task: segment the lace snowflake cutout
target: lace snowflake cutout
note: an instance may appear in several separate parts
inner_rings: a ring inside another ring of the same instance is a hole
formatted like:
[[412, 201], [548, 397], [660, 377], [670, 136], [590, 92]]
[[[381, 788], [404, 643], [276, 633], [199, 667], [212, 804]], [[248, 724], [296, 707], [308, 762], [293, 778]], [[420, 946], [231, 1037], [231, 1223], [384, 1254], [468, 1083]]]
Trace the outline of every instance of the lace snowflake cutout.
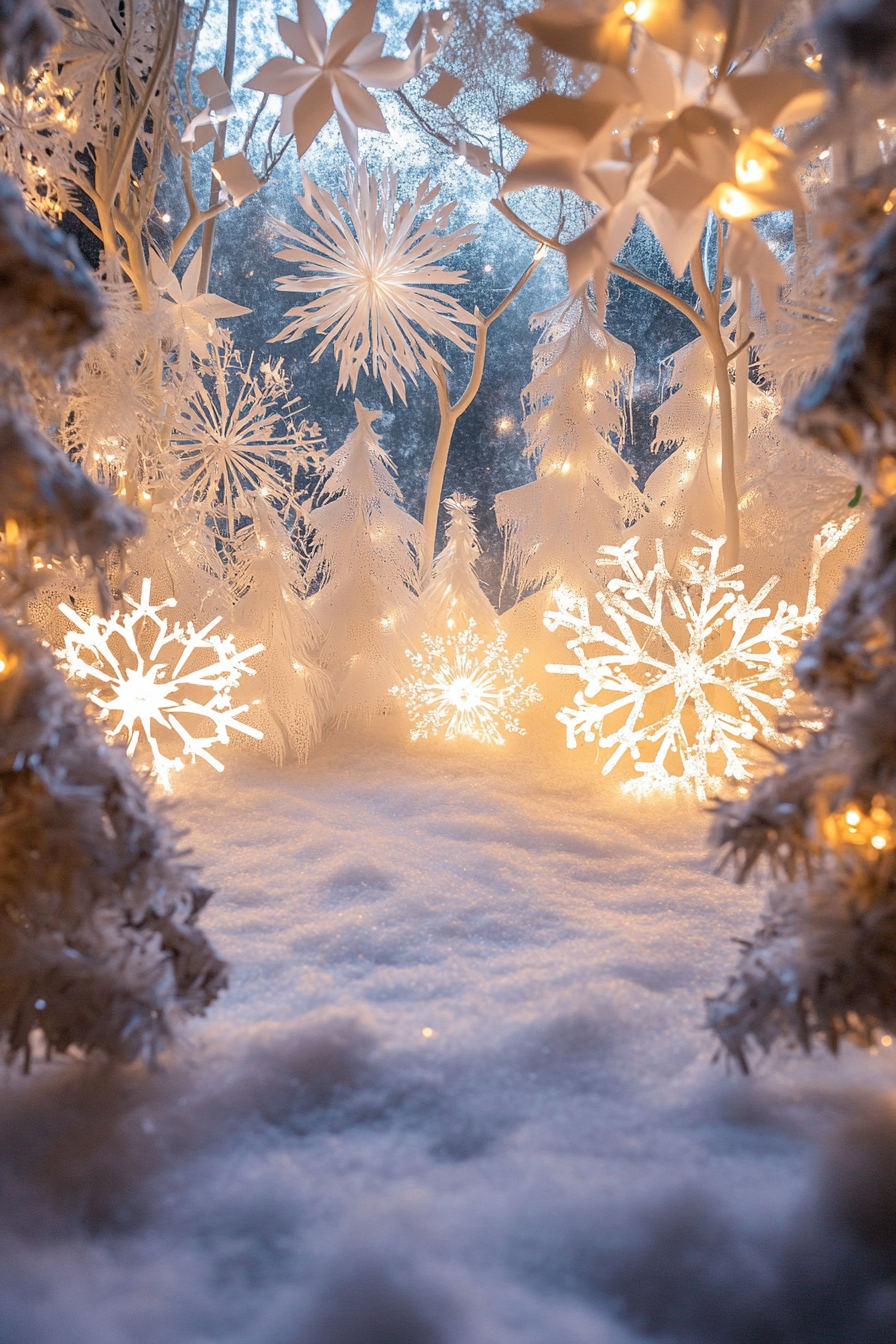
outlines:
[[[829, 526], [816, 540], [812, 575], [805, 613], [781, 600], [775, 610], [763, 605], [779, 579], [772, 576], [749, 602], [743, 594], [742, 565], [719, 573], [719, 557], [726, 538], [712, 539], [693, 532], [700, 543], [682, 563], [686, 577], [675, 580], [666, 568], [661, 541], [656, 541], [656, 562], [645, 574], [639, 563], [636, 536], [620, 547], [603, 546], [598, 564], [622, 570], [596, 597], [608, 625], [592, 624], [586, 599], [561, 589], [555, 593], [558, 609], [544, 613], [548, 630], [570, 629], [575, 637], [567, 644], [578, 660], [575, 665], [549, 664], [548, 672], [580, 676], [586, 687], [556, 716], [566, 727], [568, 747], [576, 747], [578, 737], [609, 752], [601, 773], [608, 774], [627, 754], [634, 763], [639, 789], [690, 785], [701, 799], [718, 789], [724, 777], [739, 781], [751, 778], [749, 743], [758, 739], [773, 746], [790, 742], [775, 726], [794, 694], [789, 685], [791, 663], [799, 643], [818, 620], [815, 591], [820, 558], [838, 542], [844, 531]], [[596, 644], [601, 651], [589, 656], [585, 649]]]
[[199, 385], [181, 411], [171, 441], [182, 464], [182, 479], [189, 501], [221, 524], [231, 540], [242, 522], [253, 515], [252, 496], [257, 492], [276, 505], [287, 506], [293, 501], [293, 488], [298, 471], [319, 464], [323, 441], [318, 425], [293, 421], [301, 399], [290, 396], [281, 361], [263, 362], [258, 377], [241, 365], [240, 356], [228, 338], [221, 349], [212, 351], [208, 367], [200, 372]]
[[[211, 633], [222, 619], [218, 616], [197, 632], [192, 622], [170, 628], [162, 610], [177, 605], [173, 597], [155, 606], [150, 601], [151, 580], [143, 579], [139, 601], [124, 594], [132, 609], [126, 612], [115, 611], [108, 619], [95, 615], [87, 619], [63, 602], [58, 607], [75, 627], [64, 636], [64, 649], [57, 654], [69, 678], [92, 685], [86, 698], [98, 708], [109, 742], [124, 734], [128, 756], [134, 756], [142, 737], [151, 756], [150, 771], [170, 793], [172, 773], [183, 770], [186, 757], [194, 764], [199, 757], [219, 772], [224, 768], [209, 749], [229, 742], [229, 729], [259, 740], [264, 734], [239, 719], [250, 705], [233, 706], [231, 697], [243, 674], [256, 675], [248, 660], [264, 650], [260, 644], [238, 653], [232, 636]], [[164, 751], [159, 738], [172, 753]]]
[[441, 207], [428, 217], [423, 214], [441, 189], [426, 180], [419, 185], [413, 201], [399, 201], [396, 174], [386, 171], [379, 187], [362, 165], [357, 174], [348, 171], [346, 193], [336, 200], [305, 176], [302, 207], [313, 223], [310, 235], [275, 220], [276, 229], [299, 244], [276, 253], [279, 259], [300, 262], [304, 274], [277, 279], [278, 290], [321, 294], [317, 299], [286, 311], [293, 320], [271, 340], [295, 341], [311, 330], [324, 337], [311, 356], [315, 363], [330, 344], [339, 363], [339, 389], [349, 384], [355, 391], [361, 370], [381, 380], [392, 400], [395, 392], [406, 401], [405, 372], [414, 383], [418, 366], [429, 372], [448, 365], [426, 338], [436, 334], [468, 352], [473, 342], [461, 328], [475, 321], [450, 295], [441, 294], [435, 286], [466, 283], [465, 273], [442, 268], [439, 262], [478, 235], [472, 225], [443, 234], [455, 204]]
[[517, 672], [524, 654], [508, 654], [505, 647], [507, 637], [505, 631], [499, 631], [494, 641], [486, 642], [475, 632], [475, 621], [471, 619], [466, 629], [445, 637], [422, 634], [425, 653], [406, 652], [417, 673], [391, 690], [404, 704], [412, 723], [411, 740], [443, 734], [446, 741], [461, 736], [498, 745], [505, 743], [501, 732], [525, 733], [519, 722], [519, 713], [542, 697], [535, 684], [526, 685]]

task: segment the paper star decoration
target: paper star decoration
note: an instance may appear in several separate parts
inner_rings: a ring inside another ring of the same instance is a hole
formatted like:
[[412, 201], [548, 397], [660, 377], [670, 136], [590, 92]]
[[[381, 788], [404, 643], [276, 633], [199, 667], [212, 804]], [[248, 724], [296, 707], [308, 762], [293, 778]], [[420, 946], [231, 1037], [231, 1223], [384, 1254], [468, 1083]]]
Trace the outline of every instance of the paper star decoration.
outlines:
[[156, 251], [150, 251], [150, 270], [153, 281], [161, 292], [190, 350], [201, 360], [207, 358], [209, 346], [220, 345], [223, 338], [217, 327], [217, 319], [247, 314], [253, 310], [231, 302], [216, 294], [197, 294], [201, 263], [201, 251], [197, 250], [180, 281]]
[[[69, 678], [92, 686], [86, 698], [98, 708], [109, 742], [122, 735], [127, 739], [127, 755], [134, 756], [142, 736], [151, 758], [151, 773], [168, 793], [172, 773], [183, 770], [186, 757], [193, 763], [200, 757], [220, 773], [224, 767], [210, 752], [216, 744], [229, 744], [229, 729], [259, 740], [264, 734], [239, 718], [249, 710], [249, 704], [234, 706], [231, 697], [243, 674], [256, 675], [247, 660], [263, 651], [263, 644], [238, 652], [232, 636], [212, 634], [222, 618], [216, 617], [197, 632], [192, 622], [170, 628], [163, 610], [177, 605], [173, 597], [155, 606], [150, 601], [151, 580], [143, 579], [139, 601], [124, 595], [132, 610], [113, 612], [108, 619], [95, 615], [87, 619], [63, 602], [58, 607], [75, 627], [64, 636], [64, 649], [57, 654]], [[172, 753], [167, 755], [160, 742], [160, 736]]]
[[387, 133], [388, 128], [371, 88], [397, 90], [432, 60], [454, 27], [454, 20], [440, 10], [421, 13], [406, 37], [411, 53], [404, 59], [382, 56], [385, 35], [372, 32], [378, 0], [355, 0], [336, 22], [328, 40], [326, 20], [314, 0], [297, 0], [298, 22], [282, 16], [278, 18], [279, 32], [296, 59], [279, 55], [267, 61], [245, 87], [283, 98], [279, 128], [282, 135], [294, 134], [298, 154], [303, 156], [334, 112], [350, 157], [358, 164], [358, 128]]
[[396, 391], [404, 402], [407, 391], [402, 371], [412, 379], [421, 365], [431, 376], [435, 366], [448, 367], [439, 352], [424, 338], [429, 335], [441, 336], [467, 352], [473, 343], [461, 327], [475, 321], [451, 296], [440, 293], [436, 286], [467, 283], [465, 273], [445, 269], [438, 263], [478, 236], [473, 225], [443, 234], [454, 208], [453, 202], [424, 215], [441, 190], [425, 179], [410, 202], [398, 199], [396, 174], [387, 170], [379, 186], [362, 165], [357, 173], [347, 172], [345, 195], [335, 199], [305, 176], [301, 206], [312, 222], [311, 234], [274, 220], [277, 230], [297, 243], [275, 254], [281, 259], [300, 262], [304, 275], [278, 278], [278, 290], [318, 294], [322, 297], [286, 312], [293, 320], [271, 340], [295, 341], [311, 330], [324, 337], [311, 356], [315, 362], [331, 343], [339, 364], [339, 389], [349, 383], [354, 391], [361, 370], [382, 381], [391, 399]]
[[534, 684], [526, 685], [517, 672], [524, 654], [508, 654], [505, 648], [507, 632], [499, 631], [494, 641], [484, 642], [475, 631], [476, 621], [471, 618], [465, 630], [445, 637], [422, 634], [425, 653], [406, 652], [417, 673], [391, 689], [405, 706], [412, 723], [411, 740], [443, 735], [446, 741], [463, 736], [497, 745], [505, 743], [501, 732], [525, 733], [519, 722], [520, 712], [543, 697]]
[[[752, 777], [748, 744], [757, 739], [769, 745], [791, 745], [776, 728], [791, 699], [790, 666], [799, 643], [818, 621], [815, 592], [820, 561], [845, 533], [829, 524], [816, 539], [806, 610], [780, 601], [775, 610], [763, 605], [779, 580], [772, 576], [749, 602], [743, 595], [742, 565], [719, 573], [719, 560], [725, 538], [712, 539], [696, 532], [692, 556], [683, 560], [684, 578], [675, 580], [666, 567], [661, 541], [656, 542], [656, 563], [645, 573], [640, 566], [636, 536], [619, 547], [603, 546], [597, 564], [621, 570], [596, 597], [607, 625], [591, 623], [587, 599], [561, 589], [554, 594], [558, 609], [544, 613], [548, 630], [569, 629], [575, 637], [567, 644], [578, 662], [547, 665], [548, 672], [576, 675], [586, 684], [573, 704], [556, 714], [567, 730], [567, 746], [574, 748], [579, 737], [609, 752], [601, 772], [608, 775], [627, 754], [634, 763], [640, 788], [692, 787], [701, 799], [718, 790], [723, 777], [742, 782]], [[599, 653], [586, 654], [590, 645], [599, 645]]]

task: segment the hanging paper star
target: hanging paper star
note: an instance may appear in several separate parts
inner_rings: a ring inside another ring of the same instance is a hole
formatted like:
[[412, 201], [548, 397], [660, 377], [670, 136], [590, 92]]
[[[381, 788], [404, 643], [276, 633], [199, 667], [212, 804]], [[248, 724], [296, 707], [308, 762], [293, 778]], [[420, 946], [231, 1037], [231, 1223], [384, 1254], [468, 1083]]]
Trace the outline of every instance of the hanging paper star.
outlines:
[[198, 294], [197, 289], [201, 264], [201, 253], [198, 249], [180, 281], [157, 252], [150, 252], [150, 268], [153, 281], [173, 308], [176, 322], [181, 327], [186, 342], [193, 353], [201, 360], [207, 356], [208, 346], [220, 344], [221, 339], [216, 319], [247, 314], [252, 310], [210, 293]]
[[294, 134], [299, 155], [303, 155], [335, 111], [342, 136], [353, 161], [358, 164], [358, 129], [363, 128], [385, 133], [389, 130], [371, 88], [397, 90], [432, 60], [453, 28], [454, 20], [439, 11], [419, 15], [408, 34], [409, 57], [400, 58], [382, 56], [385, 35], [372, 32], [378, 0], [355, 0], [335, 24], [328, 40], [326, 20], [314, 0], [297, 0], [299, 22], [282, 16], [278, 18], [279, 33], [296, 58], [277, 56], [266, 62], [245, 87], [283, 98], [279, 130], [283, 135]]

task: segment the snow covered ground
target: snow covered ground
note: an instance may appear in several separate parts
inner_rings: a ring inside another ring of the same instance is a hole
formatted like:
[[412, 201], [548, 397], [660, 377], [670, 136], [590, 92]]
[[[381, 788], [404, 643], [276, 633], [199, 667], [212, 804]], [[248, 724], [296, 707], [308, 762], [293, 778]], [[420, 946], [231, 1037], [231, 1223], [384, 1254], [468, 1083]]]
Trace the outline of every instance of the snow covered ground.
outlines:
[[67, 1062], [0, 1085], [0, 1344], [626, 1344], [653, 1339], [715, 1344], [891, 1344], [896, 1335], [896, 1117], [892, 1055], [774, 1059], [746, 1081], [725, 1070], [701, 1026], [703, 993], [720, 988], [736, 956], [729, 939], [751, 932], [762, 899], [759, 888], [739, 889], [710, 871], [704, 809], [681, 801], [630, 802], [597, 775], [587, 753], [558, 747], [556, 726], [498, 749], [408, 744], [399, 720], [378, 722], [366, 737], [333, 738], [306, 767], [278, 771], [254, 757], [231, 755], [223, 777], [198, 768], [180, 783], [179, 814], [216, 896], [204, 923], [233, 965], [232, 988], [156, 1077]]

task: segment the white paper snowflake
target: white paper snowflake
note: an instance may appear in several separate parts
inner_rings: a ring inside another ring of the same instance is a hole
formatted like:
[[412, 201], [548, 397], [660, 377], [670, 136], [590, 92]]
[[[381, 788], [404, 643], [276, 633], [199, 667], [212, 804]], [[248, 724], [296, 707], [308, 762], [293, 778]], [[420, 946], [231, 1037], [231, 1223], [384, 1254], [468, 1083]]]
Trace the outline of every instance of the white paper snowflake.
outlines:
[[301, 399], [291, 396], [281, 361], [265, 361], [257, 375], [243, 364], [229, 337], [219, 349], [212, 349], [207, 367], [200, 372], [198, 386], [181, 410], [172, 435], [172, 444], [182, 468], [182, 480], [189, 502], [220, 523], [226, 535], [232, 539], [241, 523], [253, 516], [252, 496], [257, 492], [275, 505], [287, 507], [294, 503], [294, 489], [297, 473], [320, 462], [323, 440], [319, 426], [293, 420]]
[[[774, 745], [788, 742], [775, 725], [794, 694], [790, 687], [790, 668], [797, 646], [818, 620], [815, 593], [819, 562], [853, 523], [840, 528], [829, 525], [816, 539], [806, 611], [781, 601], [774, 611], [764, 604], [779, 579], [772, 576], [749, 602], [743, 595], [742, 565], [719, 573], [719, 557], [726, 538], [712, 539], [693, 532], [700, 544], [681, 562], [686, 576], [675, 580], [666, 566], [661, 542], [656, 542], [656, 562], [645, 574], [639, 563], [636, 536], [620, 547], [602, 546], [599, 565], [619, 568], [623, 572], [596, 595], [608, 625], [592, 624], [587, 600], [563, 589], [555, 593], [558, 609], [544, 613], [548, 630], [570, 629], [575, 637], [567, 644], [578, 660], [575, 665], [549, 664], [548, 672], [580, 676], [586, 687], [556, 716], [566, 727], [568, 747], [576, 747], [578, 737], [609, 752], [601, 773], [608, 774], [628, 754], [640, 778], [638, 788], [692, 787], [701, 799], [718, 788], [723, 777], [741, 781], [751, 778], [749, 744], [755, 740]], [[602, 651], [588, 656], [585, 648], [596, 644]]]
[[447, 234], [438, 232], [446, 227], [455, 204], [444, 205], [428, 217], [422, 213], [437, 197], [440, 187], [421, 182], [412, 201], [399, 201], [396, 174], [386, 171], [379, 186], [362, 165], [357, 174], [348, 171], [346, 194], [335, 199], [305, 176], [302, 207], [313, 223], [310, 235], [275, 220], [276, 229], [297, 243], [277, 253], [279, 259], [301, 262], [304, 275], [281, 277], [276, 281], [278, 290], [321, 294], [320, 298], [286, 311], [291, 320], [272, 340], [295, 341], [311, 330], [324, 337], [311, 356], [316, 362], [331, 343], [339, 364], [339, 388], [350, 384], [354, 391], [361, 370], [381, 380], [391, 399], [395, 391], [406, 400], [406, 387], [402, 371], [414, 381], [418, 366], [430, 371], [446, 362], [425, 336], [439, 335], [466, 352], [473, 344], [461, 327], [475, 321], [451, 296], [439, 292], [434, 286], [466, 283], [465, 273], [444, 269], [438, 263], [478, 235], [470, 224]]
[[151, 772], [168, 792], [172, 773], [183, 769], [186, 757], [194, 764], [199, 757], [220, 772], [224, 768], [209, 750], [216, 744], [228, 744], [230, 729], [259, 740], [264, 734], [240, 720], [250, 705], [233, 706], [231, 697], [243, 674], [255, 675], [247, 660], [264, 650], [261, 644], [238, 652], [232, 635], [212, 634], [222, 618], [216, 617], [197, 632], [192, 622], [170, 626], [162, 611], [177, 605], [173, 597], [155, 606], [150, 601], [151, 580], [143, 579], [139, 601], [124, 595], [132, 610], [115, 612], [107, 619], [93, 614], [88, 620], [63, 602], [58, 606], [75, 628], [65, 635], [64, 647], [57, 655], [70, 678], [91, 685], [86, 698], [97, 707], [109, 741], [125, 734], [128, 756], [134, 755], [142, 738], [151, 756]]
[[422, 634], [425, 653], [406, 652], [417, 673], [391, 690], [404, 704], [412, 723], [411, 740], [443, 734], [446, 740], [464, 736], [499, 745], [505, 742], [502, 732], [525, 733], [519, 722], [520, 712], [543, 697], [534, 684], [526, 685], [517, 672], [524, 654], [508, 654], [505, 647], [507, 637], [505, 631], [499, 631], [494, 641], [486, 642], [475, 632], [475, 621], [471, 619], [466, 629], [445, 637]]

